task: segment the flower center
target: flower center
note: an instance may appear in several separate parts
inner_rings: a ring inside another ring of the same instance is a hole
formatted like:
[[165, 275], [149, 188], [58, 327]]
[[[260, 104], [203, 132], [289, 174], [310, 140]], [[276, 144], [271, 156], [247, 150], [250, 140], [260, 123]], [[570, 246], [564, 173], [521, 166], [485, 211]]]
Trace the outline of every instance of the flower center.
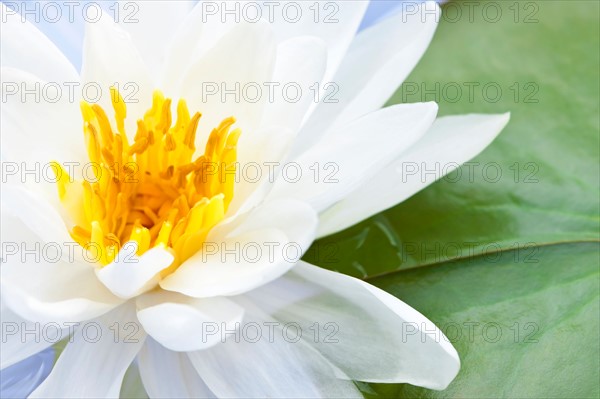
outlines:
[[237, 129], [229, 131], [235, 120], [232, 116], [224, 120], [211, 133], [206, 144], [204, 154], [194, 159], [196, 130], [201, 114], [197, 113], [190, 117], [186, 101], [180, 100], [177, 106], [177, 122], [172, 126], [171, 101], [158, 91], [154, 93], [152, 106], [137, 123], [137, 131], [133, 143], [129, 144], [125, 131], [126, 105], [117, 90], [111, 87], [111, 99], [115, 114], [117, 132], [114, 131], [104, 110], [99, 105], [82, 102], [83, 128], [90, 164], [93, 173], [81, 180], [72, 180], [62, 166], [54, 162], [60, 199], [75, 223], [69, 234], [82, 246], [97, 253], [101, 265], [108, 265], [126, 242], [136, 243], [138, 256], [158, 245], [174, 251], [175, 261], [170, 269], [176, 267], [200, 249], [210, 229], [222, 220], [233, 197], [237, 144], [241, 131]]

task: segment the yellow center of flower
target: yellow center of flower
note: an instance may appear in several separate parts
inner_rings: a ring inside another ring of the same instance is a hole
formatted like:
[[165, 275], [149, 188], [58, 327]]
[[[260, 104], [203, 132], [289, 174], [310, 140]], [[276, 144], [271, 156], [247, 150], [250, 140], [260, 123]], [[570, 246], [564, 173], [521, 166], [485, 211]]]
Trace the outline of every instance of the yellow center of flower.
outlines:
[[83, 128], [90, 164], [87, 170], [93, 170], [93, 176], [74, 181], [59, 163], [53, 163], [57, 176], [59, 197], [75, 223], [69, 233], [82, 247], [96, 252], [102, 265], [110, 264], [126, 242], [137, 243], [137, 254], [141, 255], [150, 248], [159, 246], [170, 249], [175, 254], [175, 262], [162, 274], [167, 274], [200, 249], [209, 231], [223, 218], [232, 199], [235, 177], [236, 151], [240, 130], [229, 130], [236, 120], [232, 117], [225, 119], [210, 134], [203, 154], [194, 159], [196, 131], [201, 113], [190, 116], [186, 102], [181, 99], [177, 106], [177, 122], [172, 126], [171, 101], [158, 91], [154, 93], [152, 106], [137, 123], [137, 130], [133, 143], [129, 144], [125, 130], [126, 106], [118, 91], [111, 87], [111, 99], [115, 114], [116, 130], [115, 132], [104, 110], [99, 105], [82, 102]]

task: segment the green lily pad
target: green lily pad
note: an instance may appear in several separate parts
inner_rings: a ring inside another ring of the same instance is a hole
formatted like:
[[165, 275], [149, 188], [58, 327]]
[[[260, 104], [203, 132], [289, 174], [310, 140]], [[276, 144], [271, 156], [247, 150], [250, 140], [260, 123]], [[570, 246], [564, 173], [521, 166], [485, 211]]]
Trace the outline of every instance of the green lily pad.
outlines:
[[600, 246], [595, 243], [564, 244], [541, 247], [536, 262], [524, 260], [516, 251], [501, 252], [496, 260], [466, 259], [432, 267], [413, 268], [369, 281], [402, 299], [428, 316], [446, 335], [461, 357], [462, 366], [458, 376], [445, 391], [432, 391], [405, 384], [361, 386], [367, 396], [421, 398], [551, 398], [597, 398], [600, 394], [600, 345], [598, 340], [600, 303], [598, 296], [600, 276], [598, 264]]

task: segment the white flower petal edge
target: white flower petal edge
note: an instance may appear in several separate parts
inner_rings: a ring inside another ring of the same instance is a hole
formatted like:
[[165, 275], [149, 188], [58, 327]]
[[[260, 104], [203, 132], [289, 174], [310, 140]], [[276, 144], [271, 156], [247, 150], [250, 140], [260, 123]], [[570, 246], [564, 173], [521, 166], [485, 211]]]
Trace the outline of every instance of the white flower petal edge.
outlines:
[[[145, 332], [141, 329], [134, 331], [126, 337], [119, 336], [115, 343], [115, 334], [123, 334], [125, 324], [135, 321], [134, 307], [132, 303], [128, 303], [96, 319], [87, 322], [85, 327], [77, 331], [72, 340], [65, 348], [47, 379], [33, 392], [30, 398], [115, 398], [119, 396], [122, 381], [126, 371], [144, 343], [146, 336]], [[119, 323], [118, 331], [113, 330], [115, 323]]]
[[[304, 200], [320, 212], [341, 199], [358, 187], [414, 143], [427, 131], [435, 119], [438, 108], [437, 103], [401, 104], [392, 106], [373, 112], [345, 125], [328, 132], [317, 144], [293, 161], [300, 165], [301, 174], [299, 179], [278, 179], [269, 198], [288, 197]], [[335, 167], [335, 179], [328, 179], [325, 173], [318, 178], [309, 172], [316, 163], [321, 163], [320, 168]]]
[[59, 49], [41, 32], [35, 26], [28, 22], [22, 23], [20, 19], [13, 16], [14, 11], [8, 9], [5, 4], [0, 3], [0, 17], [2, 21], [2, 45], [0, 51], [3, 66], [17, 68], [38, 76], [42, 79], [51, 82], [78, 82], [78, 75], [75, 69]]
[[181, 352], [202, 350], [218, 344], [221, 339], [220, 335], [205, 335], [206, 325], [213, 324], [231, 331], [235, 330], [237, 323], [241, 323], [244, 313], [244, 309], [225, 297], [220, 297], [196, 299], [173, 292], [163, 291], [154, 291], [138, 298], [136, 304], [138, 309], [137, 316], [145, 331], [163, 346], [171, 350]]
[[302, 140], [295, 143], [294, 154], [299, 154], [312, 146], [324, 132], [382, 107], [409, 74], [425, 52], [437, 27], [440, 14], [439, 6], [433, 2], [424, 2], [415, 6], [415, 13], [411, 15], [398, 15], [359, 33], [353, 41], [332, 81], [338, 85], [340, 90], [336, 95], [336, 103], [320, 103], [300, 133]]
[[236, 117], [236, 125], [244, 132], [251, 134], [259, 128], [266, 103], [267, 97], [263, 96], [255, 102], [243, 101], [232, 96], [222, 99], [221, 95], [207, 95], [208, 89], [205, 84], [222, 85], [232, 89], [237, 84], [242, 86], [258, 82], [268, 82], [272, 78], [276, 57], [276, 45], [270, 25], [263, 20], [255, 24], [245, 23], [236, 26], [229, 31], [209, 50], [200, 57], [194, 60], [183, 76], [181, 87], [177, 92], [181, 98], [185, 98], [190, 108], [194, 110], [201, 110], [203, 116], [198, 125], [198, 132], [196, 139], [198, 143], [204, 143], [213, 127], [218, 126], [220, 121], [232, 115]]
[[[74, 137], [72, 132], [82, 129], [78, 120], [80, 116], [77, 104], [69, 103], [67, 95], [63, 95], [53, 103], [42, 101], [42, 95], [38, 95], [39, 102], [35, 97], [36, 93], [28, 94], [23, 102], [21, 87], [34, 92], [36, 86], [42, 88], [53, 81], [46, 81], [26, 71], [5, 66], [3, 59], [1, 71], [2, 93], [4, 99], [1, 108], [2, 149], [3, 161], [26, 162], [47, 162], [51, 160], [64, 161], [85, 161], [85, 148], [81, 137]], [[22, 115], [36, 116], [23, 118]], [[48, 97], [55, 95], [49, 92]]]
[[[302, 15], [311, 17], [302, 18], [296, 23], [291, 23], [285, 18], [274, 18], [273, 29], [279, 42], [295, 36], [308, 35], [320, 38], [327, 44], [328, 49], [327, 70], [324, 77], [325, 82], [331, 79], [342, 61], [356, 33], [369, 2], [364, 0], [336, 2], [327, 8], [318, 18], [316, 24], [312, 8], [315, 3], [287, 1], [282, 2], [282, 8], [291, 3], [296, 8], [301, 8]], [[333, 18], [328, 19], [326, 15], [333, 16]], [[332, 12], [332, 5], [336, 8]]]
[[449, 173], [465, 162], [473, 158], [486, 148], [499, 134], [507, 124], [510, 118], [510, 113], [497, 115], [483, 115], [477, 114], [442, 117], [436, 120], [432, 127], [422, 139], [402, 153], [399, 158], [379, 172], [367, 183], [321, 214], [318, 235], [320, 237], [340, 231], [401, 202], [415, 194], [443, 176], [439, 175], [417, 173], [410, 176], [403, 175], [407, 165], [414, 165], [419, 171], [428, 170], [437, 170], [436, 165], [441, 165], [441, 169]]
[[[14, 255], [5, 254], [5, 262], [0, 269], [0, 283], [4, 304], [21, 317], [32, 321], [57, 323], [82, 321], [98, 316], [121, 304], [122, 300], [111, 294], [95, 276], [93, 267], [88, 263], [79, 259], [76, 255], [79, 251], [73, 251], [72, 258], [67, 251], [61, 251], [61, 258], [54, 259], [55, 255], [51, 251], [47, 257], [40, 256], [27, 262], [21, 262], [21, 252]], [[43, 239], [39, 232], [49, 232], [53, 228], [49, 218], [40, 217], [36, 219], [39, 223], [26, 224], [18, 217], [23, 215], [11, 213], [5, 208], [6, 202], [12, 194], [25, 191], [9, 186], [3, 186], [2, 231], [4, 237], [11, 237], [11, 242], [30, 248], [40, 247], [48, 243], [59, 246], [72, 241], [61, 241], [61, 234], [56, 234], [54, 240]], [[21, 206], [10, 207], [11, 210], [20, 209], [27, 204], [27, 196], [15, 197], [10, 200], [19, 198]], [[39, 204], [28, 208], [31, 212], [42, 209]], [[46, 215], [51, 216], [53, 212], [51, 209], [45, 209]]]
[[128, 117], [125, 121], [125, 127], [128, 135], [132, 140], [136, 130], [136, 122], [138, 118], [142, 117], [151, 104], [155, 82], [152, 78], [140, 53], [133, 43], [131, 36], [114, 22], [108, 14], [104, 13], [98, 22], [86, 24], [86, 31], [84, 39], [81, 79], [81, 85], [90, 84], [101, 89], [98, 104], [102, 106], [104, 110], [112, 110], [110, 94], [108, 88], [116, 84], [122, 94], [127, 106]]
[[0, 310], [2, 325], [2, 338], [0, 352], [0, 369], [3, 369], [21, 361], [43, 350], [59, 341], [65, 336], [66, 330], [57, 329], [51, 333], [57, 336], [52, 336], [47, 339], [40, 340], [36, 334], [28, 334], [23, 337], [22, 331], [36, 331], [36, 323], [25, 320], [14, 313], [4, 305], [0, 296]]
[[[276, 82], [294, 82], [303, 88], [308, 88], [322, 80], [327, 67], [327, 47], [323, 40], [309, 36], [302, 36], [289, 39], [279, 44], [277, 48], [277, 57], [272, 80]], [[262, 123], [268, 125], [288, 126], [296, 132], [307, 115], [308, 110], [314, 101], [314, 92], [305, 89], [297, 101], [275, 101], [266, 108]]]
[[153, 248], [141, 256], [137, 256], [136, 253], [138, 246], [136, 242], [127, 242], [123, 247], [113, 262], [105, 267], [95, 270], [98, 279], [115, 295], [120, 298], [127, 299], [134, 297], [154, 288], [159, 283], [159, 272], [169, 267], [172, 263], [174, 259], [174, 255], [164, 248], [159, 247]]
[[[274, 397], [279, 398], [289, 397], [310, 398], [362, 398], [353, 382], [349, 381], [341, 371], [308, 343], [303, 340], [292, 342], [282, 339], [282, 327], [274, 327], [272, 340], [264, 338], [257, 341], [242, 339], [238, 342], [230, 337], [226, 342], [203, 351], [189, 352], [188, 357], [202, 379], [217, 397], [254, 398]], [[269, 323], [277, 324], [274, 320], [243, 298], [236, 298], [248, 311], [245, 322], [260, 326]], [[252, 359], [249, 364], [248, 359]]]
[[236, 186], [236, 193], [226, 215], [242, 214], [259, 205], [266, 197], [272, 188], [271, 179], [276, 176], [281, 167], [275, 167], [271, 170], [269, 165], [280, 165], [284, 163], [293, 142], [296, 137], [296, 132], [281, 126], [270, 126], [256, 131], [247, 139], [244, 135], [240, 139], [240, 148], [238, 154], [240, 165], [254, 165], [256, 172], [249, 179], [241, 179]]
[[[34, 195], [28, 190], [20, 186], [12, 185], [3, 185], [1, 199], [2, 197], [1, 207], [2, 213], [9, 214], [18, 220], [28, 230], [34, 233], [42, 242], [47, 243], [67, 242], [71, 240], [63, 220], [56, 210], [55, 210], [43, 199]], [[19, 225], [11, 226], [7, 223], [6, 228], [12, 230], [11, 234], [20, 233]], [[3, 229], [5, 225], [3, 222]]]
[[[231, 230], [229, 225], [218, 226], [210, 232], [203, 252], [199, 252], [185, 262], [173, 273], [162, 280], [159, 285], [165, 290], [178, 292], [196, 298], [202, 298], [225, 295], [237, 295], [255, 288], [279, 277], [292, 268], [302, 254], [312, 242], [316, 231], [318, 220], [316, 213], [308, 204], [294, 200], [275, 200], [266, 203], [244, 215], [240, 215], [241, 222], [238, 227]], [[248, 256], [241, 256], [243, 248], [259, 247], [260, 251], [251, 252]], [[223, 249], [236, 250], [238, 255], [234, 258], [223, 253]], [[292, 245], [289, 254], [284, 249]]]
[[209, 389], [193, 367], [190, 361], [185, 353], [180, 353], [169, 350], [159, 344], [150, 337], [148, 337], [138, 356], [140, 374], [144, 387], [150, 398], [170, 399], [175, 398], [215, 398], [214, 394]]
[[188, 0], [169, 1], [163, 0], [135, 2], [131, 3], [124, 2], [120, 7], [120, 12], [118, 20], [119, 26], [130, 33], [133, 42], [142, 56], [146, 65], [150, 68], [153, 75], [158, 75], [162, 72], [161, 67], [165, 62], [170, 42], [171, 36], [163, 33], [176, 31], [181, 23], [193, 8], [196, 2]]
[[310, 331], [310, 327], [318, 322], [322, 329], [328, 322], [334, 332], [329, 340], [322, 338], [314, 344], [315, 348], [326, 357], [351, 379], [370, 382], [393, 383], [408, 383], [433, 389], [443, 389], [454, 379], [460, 367], [460, 361], [457, 353], [443, 333], [430, 321], [409, 306], [393, 296], [363, 281], [305, 263], [300, 261], [290, 272], [280, 279], [247, 294], [248, 298], [264, 310], [269, 310], [273, 318], [283, 323], [298, 322], [304, 331]]

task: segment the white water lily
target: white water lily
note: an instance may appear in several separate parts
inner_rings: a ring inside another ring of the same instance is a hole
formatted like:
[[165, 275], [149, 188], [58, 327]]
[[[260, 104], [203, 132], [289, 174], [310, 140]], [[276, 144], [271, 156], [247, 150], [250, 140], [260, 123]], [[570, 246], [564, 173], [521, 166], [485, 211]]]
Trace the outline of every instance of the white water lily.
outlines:
[[[458, 354], [433, 323], [395, 297], [360, 280], [313, 266], [298, 259], [316, 238], [342, 230], [408, 198], [434, 181], [432, 175], [400, 183], [403, 163], [459, 165], [475, 156], [496, 137], [508, 121], [508, 115], [471, 115], [436, 118], [436, 103], [402, 104], [380, 109], [421, 57], [435, 32], [436, 17], [390, 18], [354, 36], [367, 4], [356, 1], [339, 3], [341, 23], [324, 26], [313, 23], [201, 23], [201, 5], [179, 18], [163, 19], [161, 8], [141, 3], [147, 17], [129, 34], [107, 16], [87, 26], [80, 76], [58, 49], [33, 26], [11, 17], [2, 29], [2, 81], [34, 86], [36, 82], [96, 82], [101, 88], [120, 87], [94, 105], [63, 98], [55, 103], [26, 101], [11, 97], [2, 106], [2, 161], [51, 164], [62, 173], [57, 184], [29, 183], [2, 186], [2, 242], [96, 244], [102, 258], [91, 263], [82, 256], [55, 261], [23, 262], [19, 256], [5, 256], [2, 277], [2, 320], [31, 328], [34, 323], [91, 323], [101, 330], [98, 342], [89, 342], [77, 328], [60, 332], [73, 335], [51, 373], [31, 397], [118, 397], [124, 373], [135, 359], [149, 397], [360, 397], [354, 381], [412, 384], [442, 390], [455, 378], [460, 366]], [[202, 97], [202, 82], [291, 82], [307, 87], [316, 82], [336, 81], [340, 88], [338, 103], [313, 106], [313, 93], [307, 91], [298, 102], [240, 102]], [[237, 341], [203, 333], [207, 325], [217, 325], [231, 332], [248, 323], [274, 326], [275, 331], [292, 322], [306, 332], [312, 325], [334, 323], [337, 343], [321, 339]], [[202, 154], [213, 162], [238, 165], [294, 162], [305, 172], [299, 180], [271, 179], [265, 168], [259, 181], [202, 178], [210, 175], [197, 160]], [[257, 259], [223, 260], [222, 251], [206, 251], [206, 243], [232, 246], [269, 243], [281, 248], [294, 243], [301, 250], [292, 258], [264, 251]], [[51, 345], [55, 341], [30, 339], [23, 342], [16, 333], [2, 340], [1, 367], [9, 366]], [[105, 164], [100, 182], [70, 181], [62, 168], [68, 162]], [[108, 166], [115, 159], [136, 164], [141, 178], [132, 183]], [[337, 165], [335, 185], [306, 173], [316, 163]], [[125, 104], [121, 96], [129, 82], [137, 82], [139, 102]], [[129, 333], [125, 339], [114, 340], [117, 328]], [[422, 6], [439, 13], [434, 2]], [[134, 244], [134, 253], [126, 253], [126, 243]]]

